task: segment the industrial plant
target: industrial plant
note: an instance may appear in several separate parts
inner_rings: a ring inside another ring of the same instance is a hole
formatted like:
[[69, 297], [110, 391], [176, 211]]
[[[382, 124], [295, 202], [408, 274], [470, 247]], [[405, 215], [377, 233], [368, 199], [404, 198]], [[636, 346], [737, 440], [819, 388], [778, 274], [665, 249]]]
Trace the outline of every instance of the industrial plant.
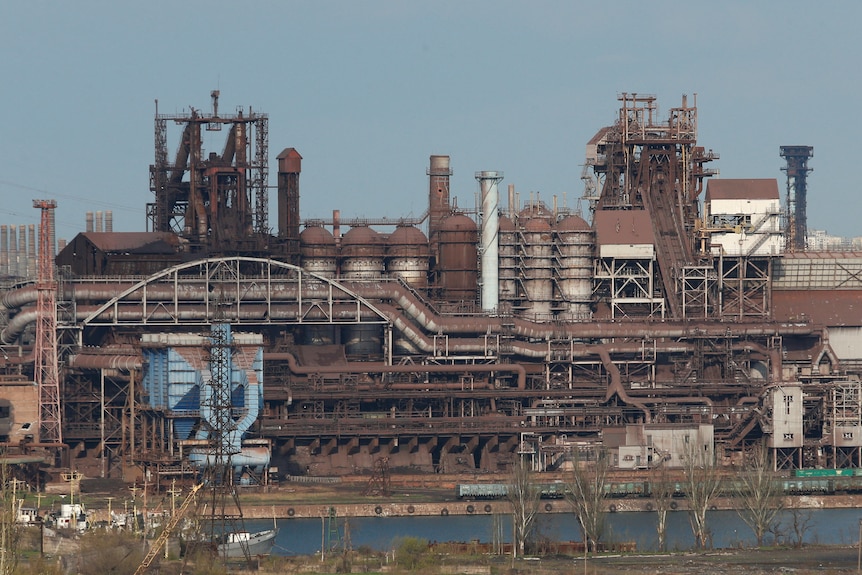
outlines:
[[[576, 451], [602, 447], [620, 471], [679, 466], [692, 444], [732, 470], [755, 444], [767, 448], [775, 470], [862, 468], [862, 253], [809, 250], [806, 217], [810, 145], [775, 146], [786, 174], [752, 179], [718, 178], [718, 153], [697, 143], [698, 109], [693, 96], [662, 114], [653, 95], [622, 93], [586, 145], [579, 209], [536, 193], [522, 194], [498, 171], [475, 171], [476, 189], [461, 191], [473, 206], [459, 207], [449, 183], [453, 174], [449, 155], [430, 155], [427, 170], [427, 210], [420, 217], [350, 219], [333, 210], [331, 219], [301, 219], [301, 154], [291, 146], [278, 153], [271, 185], [268, 115], [250, 109], [224, 115], [213, 91], [210, 111], [155, 115], [155, 148], [145, 231], [113, 232], [110, 213], [89, 214], [85, 231], [57, 246], [52, 218], [63, 207], [48, 198], [33, 201], [41, 216], [40, 227], [4, 225], [0, 231], [0, 439], [7, 455], [35, 486], [68, 471], [168, 488], [173, 480], [192, 480], [206, 464], [214, 428], [240, 485], [267, 484], [293, 477], [327, 477], [378, 472], [467, 474], [507, 472], [522, 457], [537, 471], [565, 470]], [[277, 188], [276, 225], [269, 223], [271, 188]]]

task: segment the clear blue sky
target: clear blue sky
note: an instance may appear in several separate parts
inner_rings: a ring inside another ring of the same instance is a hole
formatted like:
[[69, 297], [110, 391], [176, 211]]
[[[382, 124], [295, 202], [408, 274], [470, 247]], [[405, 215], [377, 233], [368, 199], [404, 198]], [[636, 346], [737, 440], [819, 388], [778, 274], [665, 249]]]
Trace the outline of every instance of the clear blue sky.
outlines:
[[[301, 184], [301, 217], [329, 217], [335, 208], [345, 217], [419, 216], [425, 210], [429, 155], [449, 154], [454, 172], [452, 190], [462, 206], [473, 206], [476, 170], [504, 171], [503, 189], [513, 183], [523, 199], [533, 191], [549, 202], [554, 194], [572, 205], [584, 190], [579, 177], [587, 140], [616, 117], [619, 92], [656, 94], [662, 117], [686, 95], [697, 93], [700, 144], [721, 154], [714, 166], [727, 178], [777, 178], [783, 198], [785, 183], [779, 145], [811, 145], [815, 147], [809, 179], [808, 227], [846, 236], [862, 235], [858, 182], [862, 45], [859, 34], [862, 6], [858, 1], [587, 2], [565, 1], [220, 1], [146, 2], [7, 0], [0, 5], [0, 86], [4, 116], [0, 146], [0, 223], [36, 223], [32, 198], [57, 198], [58, 237], [70, 238], [83, 229], [85, 211], [113, 210], [115, 231], [143, 231], [153, 150], [154, 99], [164, 113], [182, 113], [191, 106], [210, 111], [210, 90], [221, 90], [220, 111], [251, 108], [269, 114], [271, 185], [275, 185], [276, 153], [295, 146], [304, 157]], [[177, 139], [168, 140], [173, 155]]]

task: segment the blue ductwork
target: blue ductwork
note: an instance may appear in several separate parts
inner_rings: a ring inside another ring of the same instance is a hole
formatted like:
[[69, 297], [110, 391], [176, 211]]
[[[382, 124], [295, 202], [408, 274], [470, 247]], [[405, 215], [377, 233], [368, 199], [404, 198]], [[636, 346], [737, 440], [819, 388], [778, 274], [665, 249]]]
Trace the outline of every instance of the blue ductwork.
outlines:
[[[213, 396], [222, 390], [218, 385], [229, 385], [229, 393], [218, 396], [229, 400], [231, 428], [224, 433], [223, 446], [230, 453], [233, 466], [239, 470], [247, 467], [259, 472], [268, 466], [270, 458], [269, 450], [257, 447], [242, 447], [242, 440], [258, 418], [263, 401], [263, 350], [259, 336], [244, 334], [232, 335], [229, 324], [214, 324], [212, 337], [164, 334], [150, 338], [142, 350], [147, 367], [142, 382], [149, 406], [166, 410], [171, 418], [174, 438], [181, 441], [190, 439], [205, 440], [210, 436], [208, 430], [217, 427], [219, 418], [214, 409], [221, 401]], [[199, 466], [206, 465], [206, 450], [194, 449], [189, 455], [190, 462]], [[213, 358], [218, 358], [224, 364], [217, 369], [212, 365]], [[226, 380], [220, 383], [213, 380], [214, 373], [219, 373]]]

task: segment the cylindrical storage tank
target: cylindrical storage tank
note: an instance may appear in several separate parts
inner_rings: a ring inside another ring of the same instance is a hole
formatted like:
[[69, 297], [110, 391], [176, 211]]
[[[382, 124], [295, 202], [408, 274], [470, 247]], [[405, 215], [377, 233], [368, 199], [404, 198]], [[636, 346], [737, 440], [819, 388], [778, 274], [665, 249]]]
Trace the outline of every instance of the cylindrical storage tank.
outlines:
[[336, 335], [334, 326], [330, 325], [316, 325], [310, 324], [302, 326], [300, 341], [301, 345], [332, 345], [336, 343]]
[[569, 215], [558, 222], [555, 227], [556, 237], [555, 246], [559, 254], [557, 261], [558, 265], [555, 270], [561, 297], [568, 307], [561, 313], [568, 319], [585, 319], [590, 317], [591, 311], [593, 280], [593, 257], [594, 235], [590, 227], [584, 219], [576, 215]]
[[388, 274], [392, 277], [398, 277], [416, 289], [424, 290], [428, 283], [429, 258], [430, 250], [428, 240], [422, 231], [413, 226], [403, 225], [396, 228], [389, 237], [388, 242], [386, 267]]
[[553, 296], [553, 252], [551, 218], [550, 213], [534, 209], [522, 211], [521, 215], [524, 259], [522, 265], [523, 282], [527, 303], [525, 313], [540, 321], [550, 319]]
[[443, 299], [452, 302], [476, 302], [478, 295], [478, 232], [476, 223], [464, 214], [457, 214], [447, 218], [442, 222], [439, 234], [439, 241], [437, 270], [438, 282]]
[[364, 226], [352, 227], [342, 238], [341, 251], [341, 271], [340, 276], [344, 279], [378, 279], [382, 277], [385, 268], [384, 261], [386, 246], [380, 234], [371, 228]]
[[328, 278], [334, 278], [337, 273], [337, 249], [334, 237], [327, 229], [319, 225], [310, 225], [299, 235], [300, 245], [301, 267], [306, 270]]
[[383, 352], [383, 328], [379, 325], [354, 325], [343, 328], [342, 335], [342, 340], [345, 347], [345, 354], [352, 359], [363, 359], [376, 358], [381, 356]]
[[518, 293], [517, 287], [518, 263], [518, 237], [514, 223], [509, 217], [501, 216], [499, 220], [499, 297], [501, 304], [506, 303], [511, 304], [517, 299]]

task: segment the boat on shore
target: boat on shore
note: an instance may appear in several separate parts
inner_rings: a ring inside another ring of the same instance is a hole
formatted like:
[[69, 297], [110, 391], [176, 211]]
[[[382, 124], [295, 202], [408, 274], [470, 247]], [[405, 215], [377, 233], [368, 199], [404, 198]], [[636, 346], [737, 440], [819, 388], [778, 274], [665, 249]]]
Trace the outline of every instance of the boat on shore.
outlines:
[[219, 556], [226, 558], [243, 558], [246, 556], [244, 548], [248, 548], [248, 555], [252, 557], [259, 556], [265, 556], [270, 554], [274, 545], [278, 530], [275, 528], [252, 533], [247, 531], [231, 532], [220, 538], [216, 542]]

